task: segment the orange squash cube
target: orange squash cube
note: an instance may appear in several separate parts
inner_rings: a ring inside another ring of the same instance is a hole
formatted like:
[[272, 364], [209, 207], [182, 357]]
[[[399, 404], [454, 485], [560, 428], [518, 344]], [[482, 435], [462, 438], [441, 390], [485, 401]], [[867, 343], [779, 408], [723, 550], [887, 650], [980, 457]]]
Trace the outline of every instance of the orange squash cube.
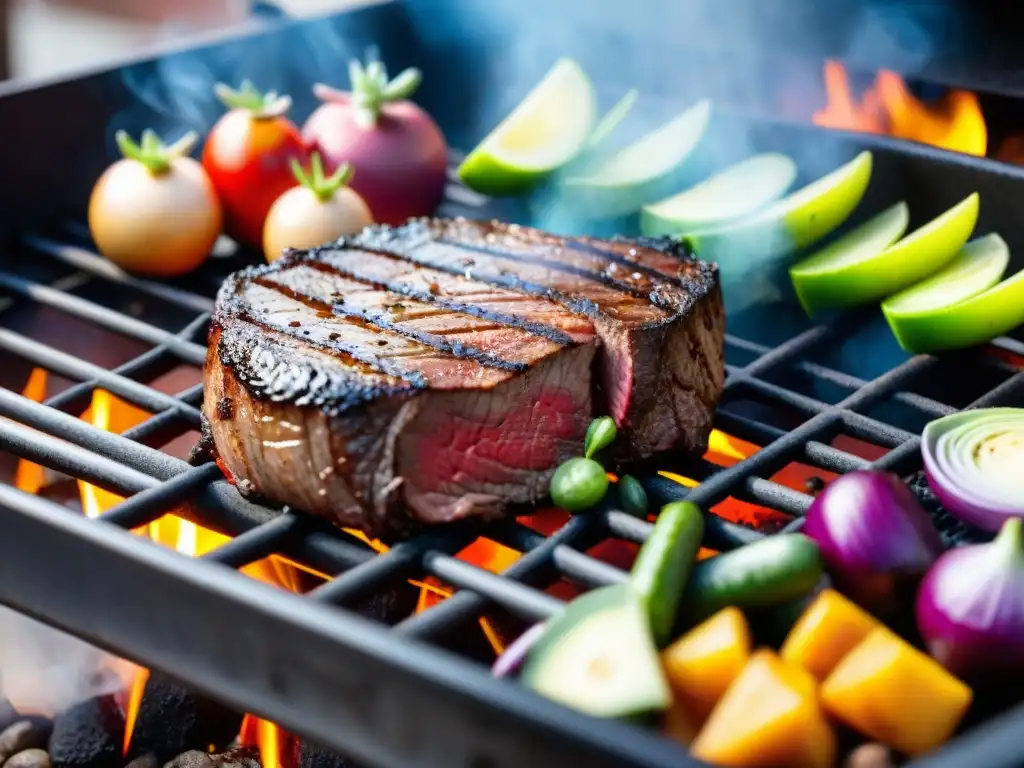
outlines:
[[719, 700], [748, 662], [751, 652], [751, 634], [743, 613], [737, 607], [727, 607], [688, 632], [663, 651], [661, 656], [667, 679], [674, 692], [677, 706], [681, 706], [697, 725], [702, 724]]
[[779, 652], [783, 660], [801, 666], [821, 681], [826, 679], [838, 662], [873, 630], [881, 625], [876, 619], [834, 589], [828, 589], [821, 592], [807, 608], [791, 629]]
[[772, 650], [759, 650], [753, 654], [747, 664], [714, 709], [691, 747], [692, 755], [713, 765], [743, 768], [832, 768], [836, 754], [835, 735], [817, 701], [817, 683], [811, 675], [801, 668], [784, 662]]
[[911, 756], [920, 755], [937, 747], [948, 739], [968, 709], [972, 699], [971, 689], [947, 671], [937, 662], [884, 627], [878, 627], [840, 661], [822, 685], [821, 696], [825, 709], [832, 715], [863, 734]]

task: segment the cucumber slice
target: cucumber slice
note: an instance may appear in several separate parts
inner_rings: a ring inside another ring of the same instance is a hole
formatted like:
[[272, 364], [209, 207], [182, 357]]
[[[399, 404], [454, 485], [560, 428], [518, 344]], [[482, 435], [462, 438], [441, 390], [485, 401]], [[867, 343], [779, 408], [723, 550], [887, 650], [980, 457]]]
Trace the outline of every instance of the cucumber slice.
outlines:
[[518, 194], [527, 190], [578, 155], [590, 138], [596, 114], [596, 101], [593, 85], [581, 68], [572, 60], [560, 59], [542, 81], [466, 158], [457, 171], [459, 178], [470, 188], [482, 193], [495, 196]]
[[782, 196], [797, 177], [796, 163], [788, 156], [777, 153], [764, 153], [749, 158], [731, 166], [689, 189], [667, 199], [644, 207], [641, 214], [641, 231], [646, 236], [672, 235], [689, 231], [722, 225], [753, 213]]
[[842, 241], [793, 267], [790, 271], [794, 286], [803, 305], [809, 312], [826, 307], [846, 307], [877, 301], [934, 273], [950, 261], [968, 240], [977, 220], [979, 209], [979, 196], [973, 193], [955, 206], [887, 248], [859, 247], [853, 233]]
[[523, 683], [541, 695], [569, 707], [597, 717], [630, 718], [665, 709], [671, 704], [671, 694], [650, 631], [646, 612], [634, 590], [629, 584], [619, 584], [591, 591], [572, 601], [561, 614], [549, 621], [543, 635], [531, 651], [521, 676]]
[[674, 173], [690, 155], [703, 137], [709, 123], [711, 109], [710, 102], [702, 101], [664, 125], [649, 133], [599, 164], [597, 168], [587, 175], [571, 176], [565, 179], [563, 190], [573, 205], [587, 216], [598, 217], [618, 216], [631, 213], [665, 193], [664, 187], [673, 180]]
[[998, 234], [993, 233], [979, 238], [965, 245], [949, 264], [931, 277], [890, 297], [883, 302], [882, 307], [887, 316], [899, 317], [942, 309], [970, 298], [990, 288], [998, 283], [1008, 267], [1010, 255], [1008, 246]]

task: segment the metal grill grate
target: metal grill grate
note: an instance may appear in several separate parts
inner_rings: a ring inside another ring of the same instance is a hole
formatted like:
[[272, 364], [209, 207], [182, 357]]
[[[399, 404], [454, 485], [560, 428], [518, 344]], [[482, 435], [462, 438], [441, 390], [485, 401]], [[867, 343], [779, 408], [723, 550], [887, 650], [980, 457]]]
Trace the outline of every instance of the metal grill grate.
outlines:
[[[170, 330], [12, 272], [0, 271], [0, 286], [13, 298], [44, 305], [142, 343], [147, 351], [111, 371], [10, 330], [0, 330], [0, 350], [77, 382], [42, 405], [5, 389], [0, 394], [0, 448], [129, 497], [92, 523], [49, 500], [0, 484], [0, 505], [7, 510], [0, 540], [0, 600], [144, 664], [164, 669], [199, 688], [357, 757], [394, 765], [556, 765], [585, 760], [594, 765], [679, 765], [685, 762], [676, 749], [626, 725], [592, 722], [487, 677], [478, 667], [408, 639], [434, 640], [459, 631], [494, 603], [529, 621], [547, 618], [562, 605], [542, 588], [561, 577], [592, 586], [621, 581], [626, 573], [583, 552], [608, 537], [641, 542], [652, 525], [613, 508], [575, 517], [548, 538], [512, 519], [481, 527], [468, 523], [421, 535], [376, 556], [355, 538], [320, 521], [256, 505], [241, 498], [212, 463], [196, 467], [153, 448], [199, 426], [200, 385], [169, 396], [147, 384], [176, 364], [202, 365], [211, 298], [175, 287], [128, 276], [85, 248], [64, 241], [25, 236], [20, 247], [69, 266], [82, 279], [115, 284], [144, 300], [156, 299], [197, 316], [180, 330]], [[853, 316], [837, 325], [814, 327], [775, 347], [727, 336], [728, 358], [747, 358], [746, 365], [730, 364], [718, 426], [730, 434], [766, 447], [727, 469], [690, 461], [702, 482], [691, 491], [652, 472], [644, 480], [657, 503], [685, 497], [707, 509], [731, 496], [794, 516], [784, 530], [797, 528], [812, 497], [768, 479], [793, 461], [839, 473], [870, 466], [908, 473], [920, 469], [917, 434], [869, 413], [886, 402], [926, 420], [957, 409], [912, 390], [917, 382], [939, 371], [939, 359], [918, 356], [869, 381], [813, 360], [815, 350], [856, 333], [864, 319]], [[388, 630], [336, 611], [392, 584], [429, 574], [459, 589], [452, 597]], [[173, 511], [185, 500], [195, 500], [201, 524], [235, 537], [196, 562], [124, 533]], [[276, 552], [335, 576], [305, 596], [283, 594], [230, 572]], [[77, 418], [95, 388], [102, 388], [154, 414], [122, 436], [104, 431]], [[972, 401], [972, 407], [1020, 403], [1024, 400], [1024, 371], [983, 350], [969, 354], [970, 364], [990, 371], [997, 384]], [[525, 553], [499, 576], [453, 557], [480, 534]], [[710, 515], [706, 546], [726, 550], [758, 539], [762, 532]], [[890, 450], [873, 463], [829, 444], [842, 433]], [[786, 373], [838, 392], [834, 403], [785, 383]], [[797, 424], [789, 430], [758, 414], [757, 408], [795, 413]], [[446, 213], [482, 214], [457, 190]], [[1000, 765], [1004, 754], [974, 752], [971, 760], [979, 766]], [[995, 343], [1004, 350], [1024, 355], [1024, 344], [1004, 338]], [[1017, 729], [1012, 752], [1024, 752], [1024, 731]]]

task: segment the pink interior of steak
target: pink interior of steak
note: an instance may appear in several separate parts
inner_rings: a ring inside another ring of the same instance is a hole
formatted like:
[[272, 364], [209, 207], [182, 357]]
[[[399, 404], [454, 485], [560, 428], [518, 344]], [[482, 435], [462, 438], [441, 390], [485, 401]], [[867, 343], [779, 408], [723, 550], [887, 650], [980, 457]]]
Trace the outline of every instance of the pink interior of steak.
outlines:
[[[396, 510], [407, 504], [410, 513], [427, 522], [444, 522], [468, 515], [497, 515], [510, 502], [529, 502], [543, 495], [555, 466], [577, 453], [589, 422], [591, 385], [589, 373], [594, 346], [579, 346], [545, 360], [527, 372], [488, 389], [462, 393], [401, 388], [394, 394], [336, 414], [254, 394], [231, 367], [221, 365], [216, 351], [223, 334], [237, 334], [234, 329], [215, 332], [206, 368], [207, 418], [224, 464], [245, 490], [253, 488], [270, 499], [280, 500], [378, 535], [391, 528]], [[314, 353], [318, 370], [341, 378], [351, 374], [333, 355]], [[264, 342], [258, 354], [285, 355], [273, 342]]]
[[498, 514], [508, 502], [525, 503], [545, 495], [550, 477], [557, 465], [578, 453], [592, 413], [590, 372], [594, 347], [587, 345], [568, 350], [528, 372], [486, 392], [428, 394], [416, 418], [407, 427], [399, 447], [397, 468], [406, 483], [405, 498], [423, 521], [440, 522], [474, 514]]

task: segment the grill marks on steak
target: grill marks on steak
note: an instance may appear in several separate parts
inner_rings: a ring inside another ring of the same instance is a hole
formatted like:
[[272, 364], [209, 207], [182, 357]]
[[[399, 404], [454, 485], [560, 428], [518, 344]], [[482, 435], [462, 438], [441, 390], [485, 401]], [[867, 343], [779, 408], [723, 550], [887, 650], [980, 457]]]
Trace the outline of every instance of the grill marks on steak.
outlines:
[[676, 446], [695, 451], [704, 447], [724, 378], [722, 310], [715, 270], [660, 242], [565, 240], [526, 228], [464, 221], [418, 220], [399, 228], [373, 227], [358, 236], [233, 275], [220, 290], [206, 369], [206, 416], [221, 459], [242, 487], [379, 535], [403, 526], [406, 515], [426, 523], [501, 513], [508, 502], [531, 502], [545, 495], [551, 472], [562, 461], [578, 453], [591, 415], [608, 410], [621, 423], [625, 445], [633, 455]]
[[[515, 327], [509, 327], [497, 321], [453, 310], [435, 304], [410, 299], [388, 291], [383, 291], [346, 277], [306, 266], [297, 267], [269, 275], [258, 282], [283, 290], [293, 296], [302, 296], [308, 305], [319, 311], [368, 322], [374, 327], [394, 331], [434, 349], [448, 352], [454, 356], [474, 359], [485, 365], [512, 371], [524, 371], [531, 364], [561, 349], [570, 339], [554, 340], [547, 335], [540, 335]], [[385, 346], [378, 339], [377, 346]]]

